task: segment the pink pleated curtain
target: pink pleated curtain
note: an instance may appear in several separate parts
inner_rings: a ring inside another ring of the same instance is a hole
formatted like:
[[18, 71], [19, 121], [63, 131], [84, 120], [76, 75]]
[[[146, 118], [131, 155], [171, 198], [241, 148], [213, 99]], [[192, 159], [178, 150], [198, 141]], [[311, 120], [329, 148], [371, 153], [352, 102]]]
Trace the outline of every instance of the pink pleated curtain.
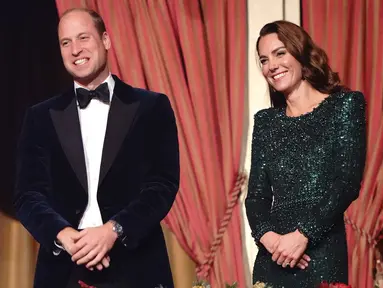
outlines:
[[382, 55], [383, 47], [383, 2], [379, 0], [302, 0], [303, 26], [320, 46], [328, 53], [332, 66], [340, 75], [346, 85], [353, 89], [361, 91], [365, 94], [368, 106], [368, 152], [365, 173], [359, 199], [353, 203], [346, 213], [347, 232], [349, 249], [349, 280], [353, 288], [362, 288], [373, 287], [373, 271], [376, 261], [375, 256], [375, 247], [379, 235], [383, 228], [383, 114], [383, 59]]

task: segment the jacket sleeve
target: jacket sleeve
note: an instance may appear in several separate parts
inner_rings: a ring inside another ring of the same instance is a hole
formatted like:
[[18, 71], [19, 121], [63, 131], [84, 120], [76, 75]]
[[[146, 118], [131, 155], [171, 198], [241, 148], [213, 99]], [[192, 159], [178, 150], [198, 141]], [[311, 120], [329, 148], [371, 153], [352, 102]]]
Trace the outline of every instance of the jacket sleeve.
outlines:
[[138, 246], [141, 239], [145, 238], [152, 230], [155, 226], [160, 224], [161, 220], [167, 215], [175, 199], [179, 186], [180, 169], [179, 158], [179, 150], [176, 121], [170, 102], [165, 95], [161, 94], [157, 98], [151, 117], [150, 134], [150, 154], [152, 165], [141, 186], [139, 195], [126, 207], [111, 218], [123, 227], [125, 236], [122, 243], [128, 248], [132, 249]]
[[71, 225], [52, 208], [46, 196], [51, 192], [50, 163], [50, 158], [49, 153], [44, 146], [40, 130], [36, 124], [35, 114], [33, 108], [29, 108], [26, 113], [18, 143], [16, 163], [16, 177], [15, 190], [13, 202], [17, 217], [25, 228], [30, 232], [37, 242], [48, 251], [53, 251], [58, 249], [54, 244], [57, 234], [63, 229]]

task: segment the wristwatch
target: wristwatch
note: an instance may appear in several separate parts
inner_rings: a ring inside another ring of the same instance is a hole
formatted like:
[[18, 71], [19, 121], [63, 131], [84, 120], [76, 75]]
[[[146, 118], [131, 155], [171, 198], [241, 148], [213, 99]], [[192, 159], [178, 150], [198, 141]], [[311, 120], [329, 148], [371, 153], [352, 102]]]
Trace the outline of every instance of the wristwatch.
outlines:
[[124, 233], [123, 228], [120, 224], [113, 220], [111, 220], [109, 221], [113, 224], [113, 228], [112, 228], [114, 232], [116, 232], [117, 235], [120, 240], [123, 238]]

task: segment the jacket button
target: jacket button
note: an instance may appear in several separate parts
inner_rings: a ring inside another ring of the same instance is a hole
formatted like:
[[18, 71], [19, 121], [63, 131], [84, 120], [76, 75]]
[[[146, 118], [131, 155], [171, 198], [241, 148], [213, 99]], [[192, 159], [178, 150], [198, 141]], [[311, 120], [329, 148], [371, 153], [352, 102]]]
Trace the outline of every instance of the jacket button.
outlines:
[[81, 211], [82, 210], [78, 209], [75, 211], [76, 215], [80, 214]]

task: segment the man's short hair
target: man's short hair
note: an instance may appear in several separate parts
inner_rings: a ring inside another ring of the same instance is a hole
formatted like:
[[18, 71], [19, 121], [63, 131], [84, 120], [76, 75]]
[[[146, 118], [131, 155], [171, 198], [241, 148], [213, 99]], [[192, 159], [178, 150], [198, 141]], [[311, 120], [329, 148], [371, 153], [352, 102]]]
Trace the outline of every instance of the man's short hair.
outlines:
[[93, 10], [86, 8], [72, 8], [67, 10], [61, 15], [60, 19], [71, 12], [80, 11], [88, 13], [91, 17], [98, 32], [100, 36], [101, 37], [106, 30], [106, 27], [104, 22], [102, 18], [98, 13]]

